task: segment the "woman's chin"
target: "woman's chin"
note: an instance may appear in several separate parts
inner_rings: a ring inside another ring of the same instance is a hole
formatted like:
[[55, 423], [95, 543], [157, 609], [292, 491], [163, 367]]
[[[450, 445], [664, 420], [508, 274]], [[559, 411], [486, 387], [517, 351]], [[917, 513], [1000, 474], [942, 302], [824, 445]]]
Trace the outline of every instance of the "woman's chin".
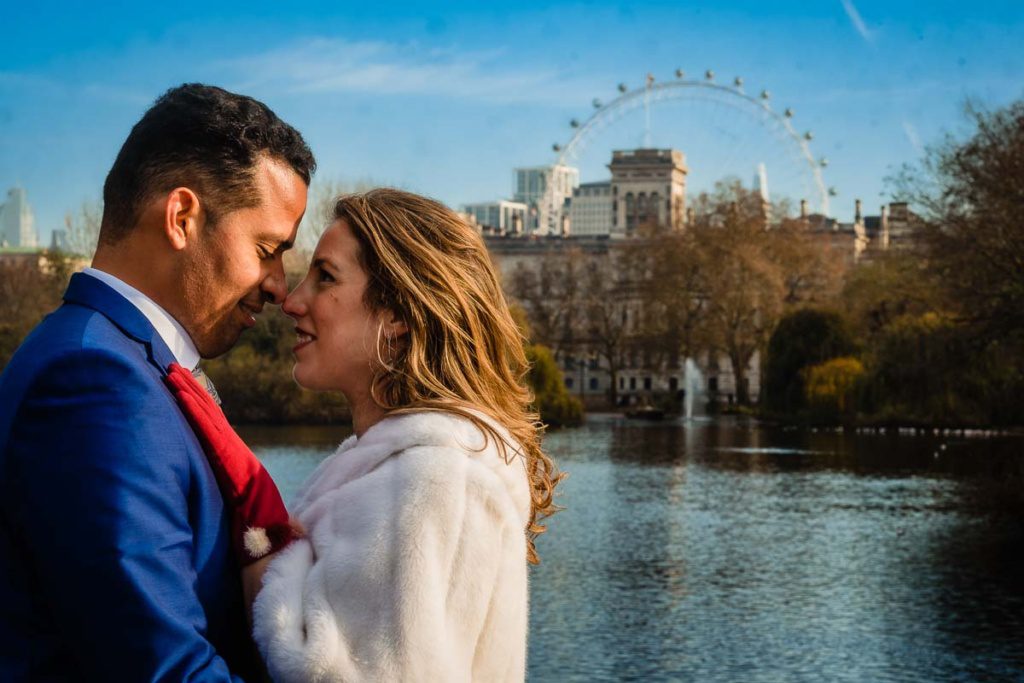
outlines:
[[314, 383], [310, 381], [308, 374], [303, 367], [301, 363], [296, 363], [293, 367], [293, 371], [292, 375], [294, 380], [298, 386], [304, 389], [314, 391], [318, 390]]
[[325, 381], [321, 374], [301, 362], [297, 362], [293, 367], [292, 377], [296, 384], [300, 387], [305, 390], [316, 392], [332, 392], [341, 391], [341, 387], [332, 386], [330, 381]]

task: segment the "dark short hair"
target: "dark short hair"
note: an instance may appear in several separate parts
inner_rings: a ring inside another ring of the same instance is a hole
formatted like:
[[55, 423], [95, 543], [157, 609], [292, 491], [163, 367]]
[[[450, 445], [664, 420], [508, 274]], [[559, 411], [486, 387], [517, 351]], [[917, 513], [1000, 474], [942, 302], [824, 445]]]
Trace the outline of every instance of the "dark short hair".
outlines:
[[168, 192], [176, 187], [189, 187], [200, 196], [209, 221], [216, 222], [218, 216], [231, 211], [258, 205], [260, 200], [254, 181], [257, 163], [264, 156], [287, 163], [308, 185], [316, 165], [313, 154], [299, 132], [283, 121], [264, 104], [252, 98], [203, 84], [185, 84], [169, 90], [157, 100], [130, 132], [106, 178], [103, 194], [104, 206], [100, 235], [101, 243], [115, 243], [126, 236], [137, 222], [143, 203], [155, 194]]

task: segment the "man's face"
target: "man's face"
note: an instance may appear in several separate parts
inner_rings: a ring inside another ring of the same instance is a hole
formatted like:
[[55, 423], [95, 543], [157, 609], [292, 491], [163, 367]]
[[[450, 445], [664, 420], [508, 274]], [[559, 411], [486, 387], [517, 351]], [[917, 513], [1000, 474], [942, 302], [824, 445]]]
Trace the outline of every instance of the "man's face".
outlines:
[[280, 304], [287, 293], [282, 257], [284, 252], [293, 245], [298, 227], [306, 207], [307, 188], [305, 182], [286, 163], [266, 158], [257, 163], [255, 182], [261, 201], [258, 206], [236, 210], [221, 216], [215, 225], [200, 225], [196, 245], [188, 250], [182, 275], [182, 314], [179, 319], [191, 337], [200, 355], [205, 358], [217, 357], [231, 349], [244, 330], [255, 325], [255, 317], [262, 309], [265, 302]]

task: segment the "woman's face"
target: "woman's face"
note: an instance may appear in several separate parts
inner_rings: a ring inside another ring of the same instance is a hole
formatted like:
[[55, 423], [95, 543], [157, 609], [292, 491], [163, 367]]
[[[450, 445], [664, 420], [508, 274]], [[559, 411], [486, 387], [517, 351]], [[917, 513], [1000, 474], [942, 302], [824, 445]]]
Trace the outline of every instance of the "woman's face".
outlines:
[[378, 366], [377, 351], [379, 322], [382, 316], [369, 310], [364, 303], [364, 293], [369, 279], [358, 259], [358, 242], [345, 220], [337, 220], [324, 232], [315, 250], [308, 273], [303, 280], [286, 298], [281, 310], [295, 320], [298, 341], [293, 350], [296, 360], [293, 375], [298, 385], [313, 390], [343, 392], [351, 401], [368, 394], [374, 370]]

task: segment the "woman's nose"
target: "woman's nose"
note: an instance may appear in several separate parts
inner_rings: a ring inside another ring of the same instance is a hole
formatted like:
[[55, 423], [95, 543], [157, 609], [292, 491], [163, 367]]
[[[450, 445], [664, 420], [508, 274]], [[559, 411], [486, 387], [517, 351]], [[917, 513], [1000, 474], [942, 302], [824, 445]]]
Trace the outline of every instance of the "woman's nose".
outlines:
[[306, 312], [306, 306], [302, 292], [304, 283], [300, 283], [297, 287], [287, 294], [281, 307], [283, 312], [293, 318], [303, 317]]

